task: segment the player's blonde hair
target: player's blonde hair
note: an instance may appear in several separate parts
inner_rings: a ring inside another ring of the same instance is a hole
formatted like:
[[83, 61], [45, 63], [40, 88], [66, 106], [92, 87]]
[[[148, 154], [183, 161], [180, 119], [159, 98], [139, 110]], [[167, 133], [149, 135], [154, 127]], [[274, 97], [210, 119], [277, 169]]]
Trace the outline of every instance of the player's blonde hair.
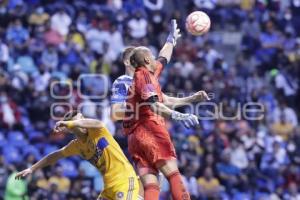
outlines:
[[125, 48], [122, 54], [122, 59], [123, 61], [129, 59], [130, 59], [131, 55], [132, 55], [133, 51], [135, 48], [134, 46], [129, 46]]

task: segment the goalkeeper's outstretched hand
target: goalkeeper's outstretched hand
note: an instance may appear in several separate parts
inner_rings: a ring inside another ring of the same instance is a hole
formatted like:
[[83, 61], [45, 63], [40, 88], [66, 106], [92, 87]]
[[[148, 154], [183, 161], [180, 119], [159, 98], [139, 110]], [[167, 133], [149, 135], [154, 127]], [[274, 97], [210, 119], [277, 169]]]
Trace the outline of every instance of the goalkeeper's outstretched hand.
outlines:
[[180, 29], [178, 27], [177, 23], [175, 19], [172, 19], [171, 22], [171, 29], [167, 39], [167, 42], [169, 42], [173, 44], [173, 46], [175, 46], [177, 42], [177, 41], [181, 36]]
[[185, 114], [175, 111], [173, 111], [171, 115], [171, 117], [173, 120], [182, 122], [183, 124], [186, 128], [190, 128], [194, 126], [199, 125], [198, 117], [196, 115], [190, 114]]

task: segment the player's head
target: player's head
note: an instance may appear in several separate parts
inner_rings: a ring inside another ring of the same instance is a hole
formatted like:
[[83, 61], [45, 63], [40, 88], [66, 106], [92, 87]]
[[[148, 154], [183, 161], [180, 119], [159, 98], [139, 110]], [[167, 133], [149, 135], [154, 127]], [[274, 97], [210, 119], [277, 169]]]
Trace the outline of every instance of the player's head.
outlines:
[[73, 110], [68, 112], [64, 115], [63, 120], [63, 121], [67, 121], [74, 120], [82, 119], [85, 117], [81, 114], [83, 113], [81, 113], [76, 110]]
[[123, 52], [122, 55], [122, 59], [123, 63], [125, 66], [126, 70], [126, 74], [131, 75], [129, 74], [133, 74], [135, 69], [134, 68], [131, 64], [130, 62], [130, 58], [133, 52], [133, 50], [136, 48], [133, 46], [128, 46], [130, 47], [126, 47]]
[[150, 49], [146, 47], [142, 46], [138, 47], [136, 47], [133, 51], [133, 52], [130, 58], [130, 62], [132, 66], [136, 68], [139, 67], [143, 66], [147, 68], [149, 69], [147, 70], [153, 71], [155, 70], [156, 64], [155, 58]]

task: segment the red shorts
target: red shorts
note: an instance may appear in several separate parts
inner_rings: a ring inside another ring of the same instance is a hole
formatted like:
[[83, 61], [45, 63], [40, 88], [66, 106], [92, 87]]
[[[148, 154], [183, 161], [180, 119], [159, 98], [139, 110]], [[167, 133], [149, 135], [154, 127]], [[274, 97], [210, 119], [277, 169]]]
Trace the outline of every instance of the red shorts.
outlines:
[[162, 163], [167, 160], [176, 159], [176, 153], [169, 134], [164, 125], [159, 124], [154, 121], [148, 121], [137, 126], [133, 132], [128, 137], [128, 146], [129, 152], [133, 159], [136, 165], [139, 175], [143, 175], [147, 173], [157, 173], [158, 171], [157, 167]]

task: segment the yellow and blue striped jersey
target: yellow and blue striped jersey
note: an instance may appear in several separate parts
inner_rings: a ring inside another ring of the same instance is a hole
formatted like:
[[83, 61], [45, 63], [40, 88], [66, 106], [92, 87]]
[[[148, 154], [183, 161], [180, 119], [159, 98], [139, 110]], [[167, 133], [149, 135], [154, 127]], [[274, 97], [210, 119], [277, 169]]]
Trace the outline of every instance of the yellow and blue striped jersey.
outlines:
[[65, 157], [69, 156], [78, 155], [87, 160], [99, 170], [102, 174], [104, 178], [104, 184], [106, 188], [113, 186], [120, 183], [127, 182], [129, 177], [135, 177], [136, 174], [132, 166], [122, 151], [118, 144], [106, 128], [102, 127], [103, 128], [92, 128], [88, 129], [88, 135], [87, 139], [84, 143], [78, 139], [72, 140], [69, 144], [62, 148], [62, 152]]

